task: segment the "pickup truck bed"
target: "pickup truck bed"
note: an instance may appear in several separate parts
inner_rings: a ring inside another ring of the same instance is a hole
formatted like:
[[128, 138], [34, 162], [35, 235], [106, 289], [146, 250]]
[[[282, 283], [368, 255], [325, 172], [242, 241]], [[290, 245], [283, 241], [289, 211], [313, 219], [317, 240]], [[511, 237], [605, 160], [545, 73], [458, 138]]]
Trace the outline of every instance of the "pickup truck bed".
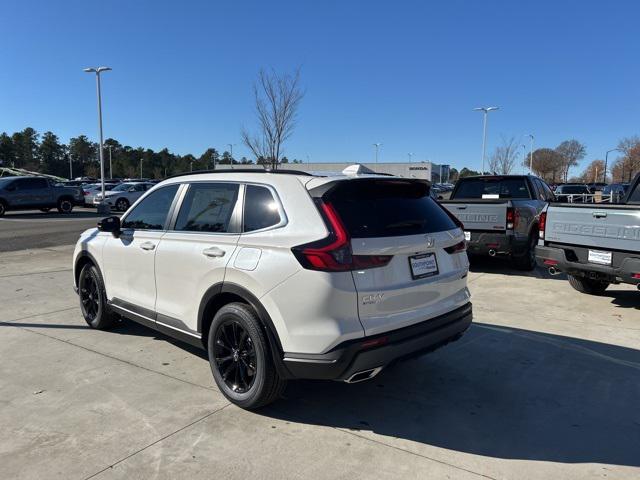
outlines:
[[633, 205], [611, 205], [565, 204], [551, 203], [546, 213], [544, 236], [539, 242], [536, 252], [538, 264], [552, 269], [552, 273], [563, 271], [572, 276], [607, 283], [621, 283], [640, 284], [640, 207]]
[[544, 213], [544, 227], [541, 231], [536, 253], [538, 265], [548, 267], [551, 273], [566, 272], [573, 287], [582, 292], [595, 294], [602, 293], [610, 283], [640, 284], [640, 204], [633, 203], [615, 204], [573, 204], [551, 203]]

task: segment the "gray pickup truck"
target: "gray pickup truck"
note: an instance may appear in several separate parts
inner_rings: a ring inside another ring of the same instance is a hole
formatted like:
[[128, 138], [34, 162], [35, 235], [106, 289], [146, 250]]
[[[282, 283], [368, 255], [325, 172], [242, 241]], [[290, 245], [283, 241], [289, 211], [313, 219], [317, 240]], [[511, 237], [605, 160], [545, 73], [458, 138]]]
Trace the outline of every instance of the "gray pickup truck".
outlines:
[[580, 204], [552, 203], [541, 214], [540, 238], [536, 249], [537, 263], [547, 268], [551, 274], [565, 272], [572, 287], [583, 293], [594, 294], [602, 294], [610, 284], [624, 283], [640, 285], [640, 201], [639, 174], [635, 178], [621, 203]]
[[48, 178], [40, 177], [22, 176], [18, 177], [6, 177], [0, 178], [0, 217], [7, 211], [14, 210], [28, 210], [39, 209], [46, 212], [53, 208], [57, 208], [60, 213], [70, 213], [75, 205], [82, 205], [84, 201], [83, 190], [79, 187], [71, 187], [63, 186]]
[[514, 267], [523, 270], [531, 270], [536, 267], [535, 248], [538, 237], [539, 216], [548, 203], [555, 198], [551, 190], [540, 178], [530, 175], [505, 175], [501, 176], [479, 176], [462, 178], [457, 182], [449, 200], [444, 200], [440, 202], [445, 208], [463, 223], [467, 245], [467, 250], [470, 255], [506, 256], [510, 258]]

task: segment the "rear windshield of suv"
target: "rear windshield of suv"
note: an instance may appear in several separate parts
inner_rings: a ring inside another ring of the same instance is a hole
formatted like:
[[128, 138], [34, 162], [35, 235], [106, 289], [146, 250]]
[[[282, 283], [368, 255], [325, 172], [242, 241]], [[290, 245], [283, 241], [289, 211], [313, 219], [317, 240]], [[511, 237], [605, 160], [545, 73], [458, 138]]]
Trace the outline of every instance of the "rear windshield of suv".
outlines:
[[454, 193], [451, 199], [480, 199], [484, 198], [517, 199], [530, 199], [530, 193], [525, 178], [474, 178], [460, 180]]
[[457, 227], [448, 215], [429, 195], [429, 187], [426, 183], [407, 180], [356, 180], [342, 182], [330, 195], [328, 200], [335, 208], [352, 238], [388, 237], [424, 234], [455, 229]]

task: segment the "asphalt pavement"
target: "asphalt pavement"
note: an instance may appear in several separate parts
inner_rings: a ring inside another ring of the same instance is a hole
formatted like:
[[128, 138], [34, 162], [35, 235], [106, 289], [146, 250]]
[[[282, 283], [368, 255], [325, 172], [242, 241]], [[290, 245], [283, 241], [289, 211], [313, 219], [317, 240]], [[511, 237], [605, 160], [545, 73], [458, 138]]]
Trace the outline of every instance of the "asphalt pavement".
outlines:
[[42, 248], [63, 245], [75, 244], [81, 232], [89, 228], [95, 227], [98, 220], [105, 216], [96, 214], [96, 209], [75, 207], [71, 214], [60, 214], [54, 209], [47, 213], [36, 211], [27, 211], [7, 212], [0, 220], [0, 252], [6, 252], [27, 249]]

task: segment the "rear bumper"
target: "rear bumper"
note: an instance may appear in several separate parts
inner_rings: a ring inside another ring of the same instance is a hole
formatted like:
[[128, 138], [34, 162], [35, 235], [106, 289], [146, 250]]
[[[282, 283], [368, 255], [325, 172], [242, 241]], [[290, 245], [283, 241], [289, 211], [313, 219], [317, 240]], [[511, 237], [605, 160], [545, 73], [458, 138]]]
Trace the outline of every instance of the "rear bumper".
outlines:
[[553, 267], [557, 270], [574, 276], [591, 278], [616, 283], [627, 283], [635, 285], [640, 284], [640, 279], [632, 278], [634, 274], [640, 273], [640, 257], [631, 257], [629, 253], [613, 252], [612, 259], [612, 265], [601, 265], [588, 263], [588, 247], [561, 246], [536, 246], [536, 260], [538, 265], [544, 268]]
[[489, 255], [492, 250], [496, 254], [517, 255], [521, 254], [526, 250], [528, 243], [528, 238], [519, 239], [511, 231], [495, 232], [491, 232], [471, 231], [471, 240], [467, 242], [467, 250], [470, 254], [479, 255]]
[[[291, 378], [306, 379], [347, 380], [358, 372], [384, 367], [397, 360], [431, 351], [459, 338], [472, 322], [472, 307], [470, 303], [446, 314], [415, 325], [373, 336], [350, 341], [341, 344], [325, 354], [284, 354], [284, 365], [290, 374]], [[363, 343], [378, 340], [386, 337], [385, 344], [371, 348], [363, 347]]]

